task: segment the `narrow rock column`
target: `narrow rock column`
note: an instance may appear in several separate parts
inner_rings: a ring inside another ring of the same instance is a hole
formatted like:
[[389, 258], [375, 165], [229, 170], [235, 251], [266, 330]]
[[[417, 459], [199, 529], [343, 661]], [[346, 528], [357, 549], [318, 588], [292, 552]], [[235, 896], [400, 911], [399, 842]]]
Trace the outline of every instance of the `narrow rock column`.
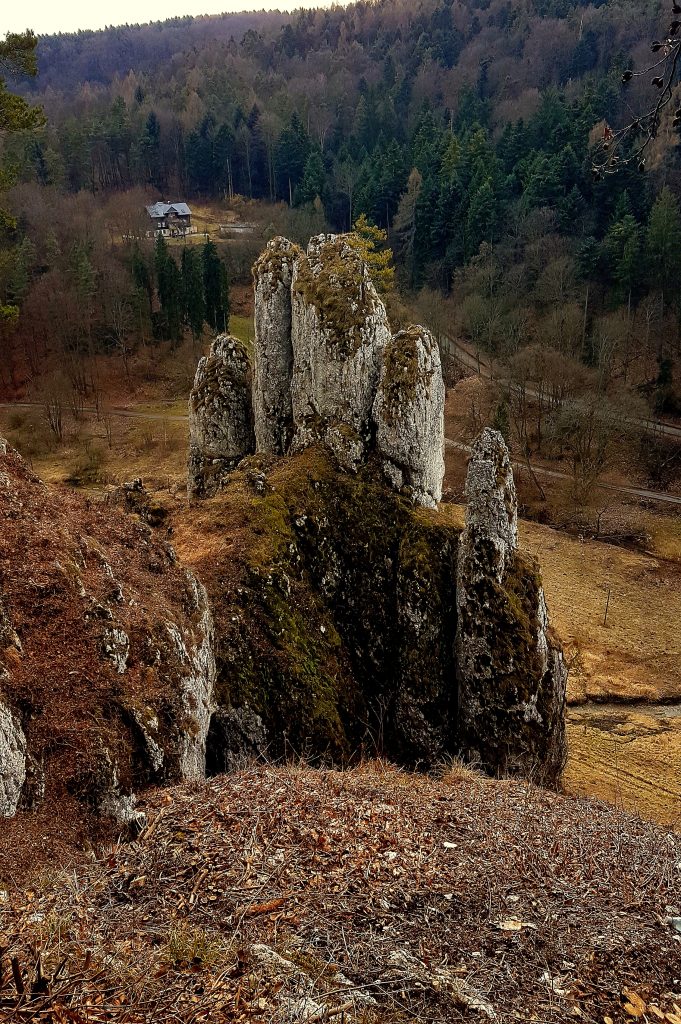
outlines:
[[248, 357], [241, 343], [231, 336], [223, 335], [216, 338], [207, 357], [200, 359], [189, 401], [189, 420], [190, 442], [188, 470], [188, 492], [190, 497], [204, 497], [216, 494], [228, 473], [232, 471], [244, 457], [255, 452], [251, 390], [251, 378]]
[[366, 266], [357, 250], [343, 237], [321, 235], [311, 240], [307, 254], [295, 263], [292, 290], [292, 335], [294, 364], [292, 386], [293, 413], [295, 428], [294, 449], [301, 449], [319, 439], [328, 444], [344, 467], [354, 469], [366, 457], [372, 430], [372, 408], [378, 384], [382, 352], [391, 336], [386, 310], [372, 283]]
[[293, 353], [291, 331], [292, 309], [291, 286], [295, 260], [303, 255], [301, 250], [287, 239], [278, 237], [268, 243], [267, 248], [257, 261], [253, 269], [255, 297], [255, 331], [253, 389], [254, 426], [257, 451], [267, 454], [280, 455], [287, 453], [293, 434], [293, 415], [291, 389], [293, 369]]
[[427, 507], [435, 508], [441, 499], [444, 474], [444, 415], [445, 393], [439, 349], [432, 335], [422, 327], [414, 326], [394, 336], [384, 350], [380, 380], [373, 410], [373, 415], [377, 430], [376, 443], [386, 477], [397, 491], [407, 489], [415, 503]]
[[537, 560], [518, 552], [517, 500], [508, 450], [500, 434], [487, 428], [473, 445], [466, 484], [467, 510], [466, 525], [461, 538], [457, 574], [457, 633], [456, 650], [459, 705], [458, 738], [463, 756], [493, 774], [520, 774], [544, 784], [555, 784], [562, 770], [566, 755], [564, 715], [567, 674], [560, 646], [551, 632]]

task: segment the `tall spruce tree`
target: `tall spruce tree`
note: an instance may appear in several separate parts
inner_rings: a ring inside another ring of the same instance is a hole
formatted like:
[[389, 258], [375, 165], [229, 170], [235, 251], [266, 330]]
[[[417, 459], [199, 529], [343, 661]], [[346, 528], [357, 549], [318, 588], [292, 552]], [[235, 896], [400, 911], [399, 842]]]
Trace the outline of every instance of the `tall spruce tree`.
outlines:
[[156, 240], [154, 257], [158, 295], [161, 315], [158, 319], [157, 333], [163, 338], [174, 341], [179, 341], [182, 334], [182, 314], [184, 305], [182, 283], [182, 277], [175, 260], [170, 253], [166, 241], [160, 234]]
[[200, 252], [194, 247], [186, 246], [183, 251], [181, 261], [182, 289], [184, 304], [184, 315], [185, 321], [191, 330], [194, 340], [201, 335], [206, 315], [206, 306], [204, 289], [203, 266]]
[[205, 318], [208, 324], [216, 331], [227, 332], [229, 327], [230, 306], [229, 301], [229, 287], [226, 267], [220, 258], [215, 244], [209, 239], [202, 248], [202, 262], [205, 304]]

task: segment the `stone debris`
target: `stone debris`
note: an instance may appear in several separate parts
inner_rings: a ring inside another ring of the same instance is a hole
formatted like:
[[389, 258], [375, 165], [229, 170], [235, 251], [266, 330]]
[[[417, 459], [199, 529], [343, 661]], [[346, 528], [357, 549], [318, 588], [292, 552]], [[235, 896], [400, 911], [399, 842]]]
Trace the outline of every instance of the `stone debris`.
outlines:
[[209, 355], [200, 359], [189, 401], [189, 428], [190, 438], [188, 472], [188, 493], [190, 497], [208, 497], [217, 493], [226, 475], [237, 466], [242, 459], [255, 451], [250, 368], [247, 354], [239, 340], [227, 335], [221, 335], [213, 342]]
[[386, 477], [395, 490], [406, 490], [417, 505], [435, 508], [441, 500], [444, 475], [444, 417], [445, 389], [438, 346], [430, 332], [415, 326], [394, 336], [384, 350], [380, 381], [373, 409], [377, 432], [376, 443]]

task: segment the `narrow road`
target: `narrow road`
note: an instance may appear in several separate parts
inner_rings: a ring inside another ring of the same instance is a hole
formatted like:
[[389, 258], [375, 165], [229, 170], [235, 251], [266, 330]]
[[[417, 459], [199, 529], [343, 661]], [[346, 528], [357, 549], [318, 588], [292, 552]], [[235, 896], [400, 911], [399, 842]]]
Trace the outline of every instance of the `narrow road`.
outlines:
[[[145, 420], [171, 422], [187, 422], [188, 415], [169, 414], [149, 412], [122, 407], [110, 407], [107, 411], [109, 415], [125, 418], [141, 419]], [[39, 409], [43, 407], [40, 403], [16, 402], [12, 403], [0, 403], [0, 409]], [[82, 412], [96, 416], [99, 412], [93, 407], [83, 407]]]
[[[439, 332], [438, 336], [440, 343], [459, 364], [487, 379], [493, 379], [492, 367], [477, 353], [472, 351], [459, 340], [446, 333]], [[669, 438], [681, 443], [681, 426], [664, 422], [652, 417], [646, 420], [633, 418], [625, 422], [641, 427], [648, 433]], [[539, 398], [539, 393], [531, 388], [527, 388], [527, 394], [533, 398]], [[501, 383], [504, 378], [498, 378]]]
[[[654, 501], [672, 505], [681, 506], [681, 495], [669, 494], [646, 489], [606, 483], [599, 483], [600, 488], [627, 495], [635, 498]], [[126, 418], [153, 421], [184, 423], [188, 421], [188, 414], [167, 414], [120, 407], [113, 407], [108, 410], [110, 415]], [[568, 473], [533, 466], [533, 471], [538, 475], [565, 480], [572, 479]], [[30, 409], [43, 408], [40, 403], [15, 402], [17, 403], [0, 403], [0, 409]], [[446, 446], [467, 453], [472, 451], [468, 445], [446, 438], [445, 442]], [[515, 460], [513, 466], [520, 471], [527, 471], [525, 464]], [[86, 413], [96, 416], [96, 410], [90, 406], [82, 410]]]
[[[681, 495], [663, 493], [645, 489], [602, 482], [598, 484], [599, 488], [623, 494], [640, 499], [649, 500], [681, 506]], [[532, 466], [533, 471], [538, 475], [563, 480], [572, 480], [571, 476], [565, 472]], [[467, 453], [471, 451], [470, 446], [445, 438], [445, 446]], [[514, 469], [527, 472], [527, 467], [523, 462], [513, 461]]]

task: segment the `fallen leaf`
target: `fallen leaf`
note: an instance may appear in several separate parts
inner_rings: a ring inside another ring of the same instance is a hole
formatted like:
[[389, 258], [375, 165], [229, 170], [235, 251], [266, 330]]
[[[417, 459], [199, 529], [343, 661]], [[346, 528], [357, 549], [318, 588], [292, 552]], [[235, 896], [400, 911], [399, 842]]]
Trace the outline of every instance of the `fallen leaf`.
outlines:
[[634, 991], [624, 987], [623, 993], [627, 1000], [623, 1007], [625, 1012], [629, 1015], [637, 1018], [643, 1016], [646, 1010], [646, 1002]]
[[527, 929], [537, 930], [537, 926], [531, 923], [525, 922], [512, 918], [497, 923], [496, 927], [501, 931], [510, 932], [515, 932]]

